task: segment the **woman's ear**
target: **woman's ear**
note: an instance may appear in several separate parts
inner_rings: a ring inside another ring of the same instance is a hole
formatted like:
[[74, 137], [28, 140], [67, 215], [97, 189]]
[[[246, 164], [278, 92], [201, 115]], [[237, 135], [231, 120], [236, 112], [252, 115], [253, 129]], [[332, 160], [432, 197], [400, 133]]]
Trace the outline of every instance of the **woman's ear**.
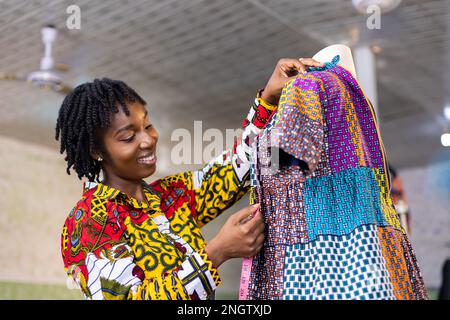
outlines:
[[102, 161], [104, 158], [103, 154], [105, 153], [103, 143], [103, 138], [104, 132], [102, 131], [96, 131], [93, 145], [90, 148], [90, 155], [93, 160], [98, 161]]
[[100, 152], [96, 149], [92, 150], [91, 149], [90, 155], [92, 159], [97, 161], [101, 161], [104, 159], [101, 156]]
[[103, 160], [101, 156], [95, 154], [91, 154], [91, 158], [96, 161], [101, 161]]

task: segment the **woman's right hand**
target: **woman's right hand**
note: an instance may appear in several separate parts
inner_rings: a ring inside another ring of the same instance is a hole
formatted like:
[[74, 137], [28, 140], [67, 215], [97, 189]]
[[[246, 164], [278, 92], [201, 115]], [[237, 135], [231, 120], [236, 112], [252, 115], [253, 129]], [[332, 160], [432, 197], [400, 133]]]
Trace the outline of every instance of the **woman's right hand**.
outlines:
[[262, 248], [264, 240], [264, 223], [262, 215], [259, 209], [260, 205], [256, 204], [245, 208], [230, 216], [220, 231], [207, 245], [205, 250], [213, 264], [217, 268], [225, 261], [232, 258], [251, 257], [257, 254]]
[[274, 105], [278, 105], [282, 90], [287, 81], [296, 77], [298, 73], [306, 74], [308, 67], [323, 67], [324, 64], [311, 58], [284, 58], [279, 60], [271, 76], [262, 93], [261, 98], [267, 102]]

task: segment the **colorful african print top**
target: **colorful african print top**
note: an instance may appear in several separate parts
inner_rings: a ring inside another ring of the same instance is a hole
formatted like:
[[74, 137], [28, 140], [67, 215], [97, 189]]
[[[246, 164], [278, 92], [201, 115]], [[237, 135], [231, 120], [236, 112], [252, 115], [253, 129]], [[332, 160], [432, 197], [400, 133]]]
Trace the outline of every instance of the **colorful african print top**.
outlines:
[[260, 91], [243, 124], [244, 131], [241, 140], [235, 142], [233, 149], [225, 152], [205, 166], [202, 170], [187, 172], [167, 177], [150, 184], [142, 182], [146, 202], [141, 202], [111, 187], [101, 184], [88, 185], [81, 199], [71, 211], [63, 227], [61, 241], [62, 255], [66, 272], [79, 286], [86, 298], [91, 299], [203, 299], [212, 298], [214, 291], [221, 282], [218, 271], [209, 259], [205, 251], [205, 241], [199, 229], [236, 202], [245, 194], [249, 186], [249, 155], [251, 150], [248, 145], [250, 133], [257, 133], [267, 122], [276, 107], [265, 103], [260, 97]]
[[266, 237], [263, 249], [250, 263], [250, 272], [247, 278], [243, 271], [241, 283], [249, 285], [241, 289], [247, 299], [426, 299], [427, 293], [411, 245], [395, 211], [389, 192], [389, 179], [384, 149], [377, 127], [375, 114], [357, 82], [348, 71], [338, 65], [332, 65], [321, 70], [311, 71], [288, 82], [283, 89], [278, 109], [265, 129], [261, 131], [255, 140], [253, 151], [251, 203], [259, 202], [266, 222]]

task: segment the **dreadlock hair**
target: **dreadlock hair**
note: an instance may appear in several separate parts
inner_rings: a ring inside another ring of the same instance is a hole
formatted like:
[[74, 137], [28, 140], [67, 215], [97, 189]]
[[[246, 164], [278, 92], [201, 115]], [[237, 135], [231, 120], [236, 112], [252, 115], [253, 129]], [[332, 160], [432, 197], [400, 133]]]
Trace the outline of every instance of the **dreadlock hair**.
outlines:
[[119, 112], [119, 105], [127, 116], [131, 115], [126, 104], [136, 102], [146, 105], [146, 103], [134, 90], [121, 81], [104, 78], [102, 80], [96, 79], [92, 82], [82, 84], [78, 86], [70, 93], [65, 98], [60, 108], [56, 126], [55, 140], [60, 140], [60, 154], [66, 153], [65, 159], [67, 162], [67, 167], [66, 171], [70, 176], [70, 168], [73, 167], [77, 174], [79, 179], [86, 177], [90, 182], [95, 181], [99, 182], [99, 176], [101, 169], [101, 162], [91, 158], [91, 152], [100, 150], [102, 146], [96, 139], [96, 134], [99, 129], [110, 127], [111, 123], [112, 114]]

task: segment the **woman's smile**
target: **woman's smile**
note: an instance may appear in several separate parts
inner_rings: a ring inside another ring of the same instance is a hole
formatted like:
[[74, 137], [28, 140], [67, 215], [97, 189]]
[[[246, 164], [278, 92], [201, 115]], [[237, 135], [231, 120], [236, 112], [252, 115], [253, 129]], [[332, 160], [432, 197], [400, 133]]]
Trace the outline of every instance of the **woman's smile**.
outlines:
[[138, 164], [140, 164], [146, 166], [153, 166], [156, 164], [157, 158], [154, 152], [149, 152], [144, 155], [138, 158], [137, 159]]

